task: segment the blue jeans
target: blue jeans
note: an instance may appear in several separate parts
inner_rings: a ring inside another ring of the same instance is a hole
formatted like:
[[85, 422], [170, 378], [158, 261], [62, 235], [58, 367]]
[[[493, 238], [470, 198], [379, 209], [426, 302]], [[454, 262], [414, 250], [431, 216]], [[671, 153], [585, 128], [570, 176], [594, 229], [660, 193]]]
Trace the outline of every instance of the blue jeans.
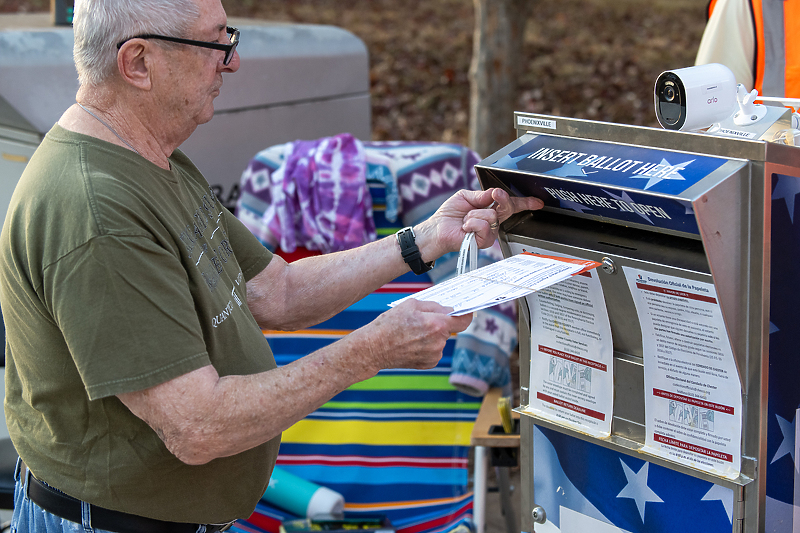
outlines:
[[70, 521], [57, 516], [44, 510], [28, 498], [26, 487], [27, 479], [20, 479], [20, 462], [18, 461], [15, 473], [15, 482], [14, 509], [10, 529], [12, 533], [110, 533], [104, 530], [95, 529], [90, 526], [89, 504], [83, 504], [83, 524]]

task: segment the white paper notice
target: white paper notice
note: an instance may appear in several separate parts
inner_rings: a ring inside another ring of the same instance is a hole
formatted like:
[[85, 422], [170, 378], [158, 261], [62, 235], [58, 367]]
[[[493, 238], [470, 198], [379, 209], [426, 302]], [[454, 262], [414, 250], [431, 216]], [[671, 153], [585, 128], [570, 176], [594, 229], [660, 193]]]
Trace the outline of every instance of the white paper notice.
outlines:
[[575, 261], [571, 262], [527, 254], [519, 254], [449, 279], [422, 291], [388, 304], [392, 307], [409, 298], [421, 301], [432, 301], [454, 309], [449, 315], [458, 316], [496, 305], [504, 301], [516, 299], [569, 278], [582, 270], [596, 267], [599, 263], [588, 261]]
[[[526, 409], [541, 418], [553, 421], [599, 438], [610, 436], [613, 408], [613, 346], [610, 325], [602, 289], [597, 270], [591, 270], [537, 292], [526, 297], [531, 317], [530, 401]], [[523, 248], [528, 252], [555, 255], [551, 252], [510, 243], [512, 253], [521, 252]]]
[[741, 385], [718, 302], [714, 285], [630, 268], [623, 268], [637, 310], [643, 338], [646, 434], [644, 451], [705, 471], [732, 479], [739, 477], [741, 461]]

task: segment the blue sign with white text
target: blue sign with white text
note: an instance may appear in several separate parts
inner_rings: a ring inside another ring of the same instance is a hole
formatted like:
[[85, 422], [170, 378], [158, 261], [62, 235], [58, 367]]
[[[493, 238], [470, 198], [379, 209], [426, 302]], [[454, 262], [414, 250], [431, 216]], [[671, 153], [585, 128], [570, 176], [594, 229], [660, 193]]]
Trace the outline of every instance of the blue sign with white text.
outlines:
[[683, 192], [722, 166], [727, 160], [722, 158], [653, 149], [644, 147], [539, 135], [496, 162], [493, 167], [537, 173], [566, 178], [572, 178], [597, 184], [644, 190], [661, 194], [676, 195]]
[[[680, 194], [722, 166], [727, 159], [578, 139], [538, 135], [490, 165], [493, 172], [514, 193], [521, 196], [535, 196], [543, 200], [547, 207], [569, 210], [594, 217], [644, 225], [692, 234], [699, 233], [691, 201], [671, 196]], [[476, 168], [480, 176], [482, 170], [479, 164]], [[506, 170], [513, 172], [496, 172]]]

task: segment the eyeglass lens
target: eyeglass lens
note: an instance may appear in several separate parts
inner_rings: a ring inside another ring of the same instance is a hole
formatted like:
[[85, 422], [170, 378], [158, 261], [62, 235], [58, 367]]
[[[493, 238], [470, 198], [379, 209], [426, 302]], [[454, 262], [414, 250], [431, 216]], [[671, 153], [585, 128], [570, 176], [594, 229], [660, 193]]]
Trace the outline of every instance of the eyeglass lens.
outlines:
[[227, 30], [232, 47], [227, 51], [223, 60], [223, 64], [227, 66], [229, 64], [238, 45], [239, 37], [239, 30], [228, 26]]

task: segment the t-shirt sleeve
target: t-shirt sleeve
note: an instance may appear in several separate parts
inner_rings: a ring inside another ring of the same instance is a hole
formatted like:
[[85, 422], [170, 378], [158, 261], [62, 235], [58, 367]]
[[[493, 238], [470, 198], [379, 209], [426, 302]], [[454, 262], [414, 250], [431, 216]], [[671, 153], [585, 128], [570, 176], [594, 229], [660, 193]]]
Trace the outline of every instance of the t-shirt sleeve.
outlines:
[[225, 216], [228, 229], [229, 238], [236, 257], [246, 281], [250, 280], [263, 270], [271, 261], [273, 254], [248, 230], [246, 226], [233, 215], [228, 209], [223, 207], [223, 211]]
[[210, 364], [200, 324], [190, 291], [188, 277], [177, 258], [155, 242], [143, 237], [102, 236], [94, 238], [46, 269], [45, 299], [62, 333], [91, 400], [108, 396], [145, 389]]

